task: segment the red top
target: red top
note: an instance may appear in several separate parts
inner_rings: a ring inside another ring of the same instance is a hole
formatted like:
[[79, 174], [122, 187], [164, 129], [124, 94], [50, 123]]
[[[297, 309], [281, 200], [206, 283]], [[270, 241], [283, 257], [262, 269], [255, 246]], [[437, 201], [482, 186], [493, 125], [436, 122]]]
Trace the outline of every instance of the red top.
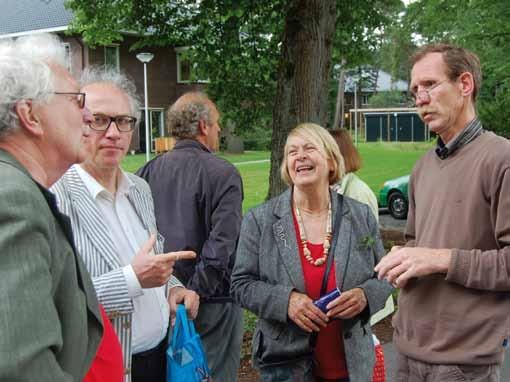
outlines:
[[[348, 377], [342, 334], [342, 320], [331, 320], [329, 324], [318, 333], [315, 352], [315, 358], [318, 363], [314, 371], [315, 376], [327, 379], [340, 379]], [[299, 229], [295, 215], [294, 216], [294, 223], [304, 277], [306, 293], [313, 300], [320, 298], [320, 291], [326, 267], [326, 263], [321, 266], [312, 265], [304, 256], [303, 249], [303, 245], [300, 238]], [[313, 244], [308, 242], [307, 245], [313, 258], [316, 259], [323, 256], [323, 244]], [[334, 266], [332, 266], [329, 275], [326, 291], [329, 292], [336, 288], [336, 279]]]
[[84, 377], [83, 382], [122, 382], [124, 375], [122, 350], [117, 336], [106, 314], [102, 305], [100, 305], [100, 309], [104, 328], [103, 335], [95, 357], [88, 372]]

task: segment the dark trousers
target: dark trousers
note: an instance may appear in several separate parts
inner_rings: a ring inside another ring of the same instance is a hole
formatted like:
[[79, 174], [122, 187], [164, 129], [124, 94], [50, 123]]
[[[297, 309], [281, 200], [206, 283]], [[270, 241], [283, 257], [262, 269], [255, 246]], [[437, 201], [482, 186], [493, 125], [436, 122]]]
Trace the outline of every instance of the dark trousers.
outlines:
[[157, 347], [140, 353], [134, 354], [132, 360], [132, 382], [166, 382], [166, 349], [168, 340], [165, 338]]
[[238, 305], [228, 302], [224, 303], [204, 303], [200, 305], [199, 312], [195, 322], [195, 327], [201, 338], [202, 344], [206, 353], [209, 367], [211, 370], [213, 381], [218, 382], [236, 382], [238, 369], [240, 364], [240, 355], [244, 329], [243, 326], [243, 311]]
[[440, 364], [432, 364], [412, 359], [400, 353], [397, 353], [397, 367], [398, 365], [397, 378], [397, 382], [449, 382], [462, 381], [485, 382], [500, 382], [500, 377], [501, 365], [496, 364], [488, 365], [462, 365]]
[[303, 360], [293, 363], [275, 366], [264, 367], [259, 369], [260, 375], [260, 382], [349, 382], [349, 378], [341, 379], [325, 379], [314, 375], [312, 362], [308, 360]]

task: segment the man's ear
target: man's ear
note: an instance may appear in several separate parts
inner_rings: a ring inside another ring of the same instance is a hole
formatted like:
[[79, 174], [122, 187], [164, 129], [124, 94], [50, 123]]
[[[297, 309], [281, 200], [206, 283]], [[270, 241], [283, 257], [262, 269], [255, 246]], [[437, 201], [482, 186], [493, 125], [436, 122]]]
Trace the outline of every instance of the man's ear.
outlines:
[[198, 125], [198, 130], [199, 135], [206, 136], [208, 135], [208, 131], [207, 126], [204, 120], [199, 120]]
[[33, 102], [30, 100], [20, 100], [15, 105], [14, 109], [19, 121], [20, 128], [29, 133], [35, 135], [40, 136], [44, 133], [41, 125], [40, 120], [34, 108]]
[[472, 74], [468, 72], [463, 72], [459, 77], [459, 82], [461, 86], [462, 94], [464, 96], [471, 96], [474, 90], [474, 80]]

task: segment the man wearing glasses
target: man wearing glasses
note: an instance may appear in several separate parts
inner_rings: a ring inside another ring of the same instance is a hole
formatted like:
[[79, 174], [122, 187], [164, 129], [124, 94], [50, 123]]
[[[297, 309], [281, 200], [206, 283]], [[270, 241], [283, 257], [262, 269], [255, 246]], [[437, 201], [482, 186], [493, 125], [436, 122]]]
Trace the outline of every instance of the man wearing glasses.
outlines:
[[168, 331], [170, 312], [179, 303], [184, 302], [192, 319], [197, 315], [199, 300], [197, 293], [186, 289], [171, 273], [176, 260], [194, 258], [195, 254], [190, 251], [163, 253], [163, 240], [157, 231], [152, 197], [149, 187], [143, 179], [121, 170], [120, 165], [128, 150], [139, 113], [139, 105], [134, 84], [122, 74], [103, 68], [88, 68], [82, 78], [82, 92], [86, 93], [86, 106], [93, 113], [90, 136], [85, 140], [86, 158], [81, 164], [73, 166], [51, 190], [56, 193], [59, 205], [63, 212], [70, 216], [77, 247], [91, 275], [99, 299], [112, 323], [122, 345], [124, 357], [125, 381], [164, 382], [166, 373], [166, 336]]
[[474, 54], [462, 48], [444, 44], [424, 46], [414, 56], [411, 77], [411, 89], [421, 118], [438, 136], [437, 147], [426, 154], [414, 167], [409, 186], [410, 209], [405, 234], [408, 241], [405, 247], [394, 247], [376, 267], [380, 278], [386, 278], [395, 286], [401, 288], [397, 313], [393, 320], [395, 345], [399, 352], [398, 381], [498, 381], [504, 352], [510, 329], [510, 165], [510, 143], [505, 139], [483, 129], [475, 108], [476, 97], [480, 91], [481, 73], [479, 60]]
[[64, 174], [71, 165], [84, 159], [82, 139], [89, 134], [88, 124], [92, 121], [90, 112], [84, 107], [85, 95], [79, 92], [78, 84], [64, 67], [65, 57], [63, 46], [57, 36], [37, 35], [12, 41], [6, 40], [0, 44], [0, 294], [0, 381], [81, 381], [91, 364], [102, 336], [102, 322], [92, 283], [83, 263], [75, 253], [69, 219], [58, 211], [54, 197], [47, 189]]

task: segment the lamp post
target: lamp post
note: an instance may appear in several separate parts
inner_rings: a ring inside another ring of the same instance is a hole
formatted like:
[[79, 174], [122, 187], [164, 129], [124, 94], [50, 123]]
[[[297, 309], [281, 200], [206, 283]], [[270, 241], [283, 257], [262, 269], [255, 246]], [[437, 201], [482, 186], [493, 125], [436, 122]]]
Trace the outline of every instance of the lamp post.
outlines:
[[146, 153], [146, 162], [150, 161], [150, 135], [149, 131], [150, 127], [149, 127], [148, 104], [148, 98], [147, 75], [147, 63], [153, 60], [154, 54], [145, 52], [146, 53], [140, 53], [136, 55], [137, 59], [143, 63], [144, 67], [144, 88], [145, 110], [145, 121]]
[[358, 106], [358, 101], [357, 88], [357, 84], [355, 81], [354, 86], [354, 106], [355, 112], [354, 119], [355, 139], [355, 145], [357, 148], [358, 140], [358, 110], [357, 112]]

